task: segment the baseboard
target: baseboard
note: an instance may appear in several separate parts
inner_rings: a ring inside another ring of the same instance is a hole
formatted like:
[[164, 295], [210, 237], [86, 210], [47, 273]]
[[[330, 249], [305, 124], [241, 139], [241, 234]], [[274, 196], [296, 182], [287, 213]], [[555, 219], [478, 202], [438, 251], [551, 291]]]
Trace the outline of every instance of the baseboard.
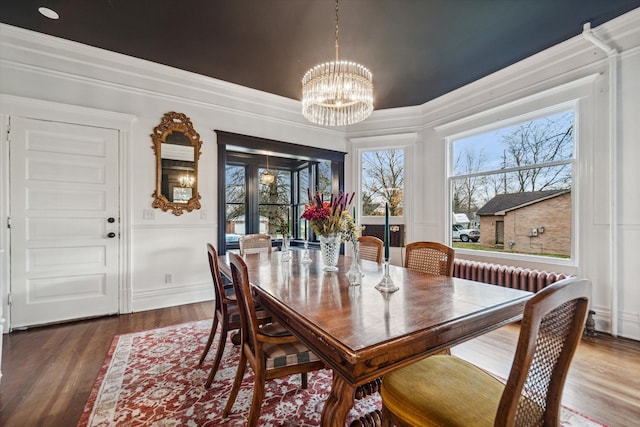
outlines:
[[133, 291], [132, 300], [132, 311], [135, 312], [150, 310], [194, 303], [213, 300], [214, 296], [213, 289], [210, 282], [206, 283], [166, 287], [159, 287], [149, 291]]
[[[621, 312], [618, 321], [618, 331], [617, 336], [640, 341], [640, 314], [629, 312]], [[600, 307], [591, 307], [596, 313], [594, 317], [596, 323], [596, 330], [609, 334], [611, 334], [611, 311], [608, 309]]]

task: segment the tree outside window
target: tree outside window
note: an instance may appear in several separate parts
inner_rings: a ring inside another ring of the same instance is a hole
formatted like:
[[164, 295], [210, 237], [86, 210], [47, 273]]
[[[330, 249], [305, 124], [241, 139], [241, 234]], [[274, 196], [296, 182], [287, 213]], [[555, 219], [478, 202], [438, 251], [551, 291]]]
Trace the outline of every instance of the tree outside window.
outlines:
[[385, 204], [388, 203], [390, 216], [402, 216], [404, 204], [404, 179], [405, 173], [403, 149], [387, 149], [383, 150], [362, 151], [361, 156], [361, 171], [362, 175], [361, 188], [362, 215], [367, 216], [383, 216], [385, 212]]
[[[291, 235], [291, 226], [292, 222], [291, 207], [292, 188], [291, 183], [291, 171], [287, 170], [278, 170], [270, 169], [269, 171], [275, 176], [275, 180], [271, 183], [260, 183], [259, 190], [259, 200], [260, 232], [266, 234], [276, 237], [283, 234]], [[267, 169], [259, 168], [259, 177], [268, 171]]]

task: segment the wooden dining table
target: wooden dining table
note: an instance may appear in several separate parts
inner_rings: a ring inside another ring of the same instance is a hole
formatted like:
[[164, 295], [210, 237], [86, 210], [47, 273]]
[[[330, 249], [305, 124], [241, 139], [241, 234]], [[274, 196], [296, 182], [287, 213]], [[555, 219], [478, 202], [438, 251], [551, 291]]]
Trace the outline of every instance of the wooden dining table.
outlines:
[[[346, 274], [351, 264], [351, 258], [343, 256], [339, 259], [337, 272], [324, 272], [319, 251], [310, 250], [312, 261], [309, 265], [301, 262], [303, 251], [294, 250], [290, 261], [281, 261], [282, 252], [263, 253], [244, 256], [257, 301], [276, 319], [303, 342], [333, 370], [331, 393], [324, 405], [321, 421], [322, 426], [344, 426], [346, 417], [354, 402], [357, 387], [383, 376], [387, 373], [425, 357], [520, 319], [526, 302], [533, 294], [529, 292], [451, 277], [433, 275], [390, 265], [389, 276], [400, 289], [393, 293], [381, 293], [374, 287], [383, 277], [383, 265], [363, 260], [359, 262], [363, 275], [360, 286], [351, 286]], [[220, 266], [223, 273], [231, 275], [227, 257], [220, 256]]]

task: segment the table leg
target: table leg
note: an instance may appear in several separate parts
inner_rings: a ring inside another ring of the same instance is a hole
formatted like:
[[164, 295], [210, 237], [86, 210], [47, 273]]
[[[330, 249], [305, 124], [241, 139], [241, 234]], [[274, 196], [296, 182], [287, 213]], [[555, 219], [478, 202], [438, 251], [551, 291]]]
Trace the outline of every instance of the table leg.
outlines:
[[321, 426], [326, 427], [344, 427], [347, 414], [353, 406], [356, 387], [350, 384], [342, 377], [334, 371], [332, 383], [331, 392], [324, 406], [321, 419]]

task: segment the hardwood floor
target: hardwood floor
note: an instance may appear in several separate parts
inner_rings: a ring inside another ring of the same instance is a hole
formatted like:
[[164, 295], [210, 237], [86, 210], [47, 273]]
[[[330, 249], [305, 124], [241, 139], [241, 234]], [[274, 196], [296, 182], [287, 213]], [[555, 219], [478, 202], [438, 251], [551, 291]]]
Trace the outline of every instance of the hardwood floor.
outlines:
[[[4, 334], [2, 367], [3, 377], [0, 386], [0, 426], [8, 427], [39, 426], [76, 426], [114, 336], [120, 334], [141, 331], [211, 317], [212, 302], [201, 303], [138, 313], [83, 321]], [[599, 333], [596, 338], [583, 340], [578, 349], [571, 368], [563, 396], [563, 404], [612, 426], [637, 426], [640, 414], [640, 342], [614, 338]], [[517, 339], [518, 325], [511, 325], [453, 348], [453, 353], [503, 377], [507, 377]]]

